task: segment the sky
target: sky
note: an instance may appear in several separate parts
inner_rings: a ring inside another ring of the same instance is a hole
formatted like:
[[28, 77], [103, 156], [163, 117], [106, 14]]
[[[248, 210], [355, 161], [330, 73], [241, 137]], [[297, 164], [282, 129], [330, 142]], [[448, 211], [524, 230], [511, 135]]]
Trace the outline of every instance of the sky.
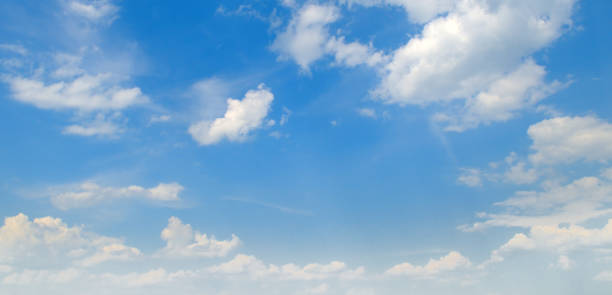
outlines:
[[612, 53], [612, 2], [593, 0], [306, 0], [150, 1], [106, 0], [0, 1], [0, 216], [0, 294], [285, 295], [333, 294], [348, 295], [446, 294], [461, 295], [609, 294], [612, 289]]

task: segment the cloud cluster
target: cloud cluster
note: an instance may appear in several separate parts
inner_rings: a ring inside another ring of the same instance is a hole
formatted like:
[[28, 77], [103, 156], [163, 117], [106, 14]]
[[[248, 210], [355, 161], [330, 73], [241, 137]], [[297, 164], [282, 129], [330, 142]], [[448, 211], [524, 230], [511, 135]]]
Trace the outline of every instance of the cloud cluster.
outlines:
[[531, 59], [531, 55], [549, 45], [571, 26], [574, 0], [502, 1], [441, 0], [436, 1], [372, 0], [342, 0], [340, 4], [372, 6], [389, 5], [404, 7], [413, 21], [424, 24], [422, 31], [405, 44], [386, 55], [369, 46], [356, 42], [346, 43], [344, 36], [330, 36], [329, 26], [340, 18], [340, 9], [332, 4], [320, 5], [309, 3], [296, 10], [285, 30], [279, 33], [271, 48], [280, 54], [280, 58], [292, 58], [304, 71], [309, 72], [310, 64], [328, 54], [334, 55], [336, 64], [352, 67], [361, 63], [375, 68], [381, 77], [381, 82], [373, 92], [374, 96], [385, 103], [403, 105], [425, 105], [440, 104], [446, 107], [450, 102], [458, 102], [458, 106], [436, 114], [433, 119], [444, 125], [444, 130], [460, 132], [484, 124], [506, 121], [514, 117], [521, 111], [531, 107], [563, 87], [562, 82], [545, 82], [546, 70]]
[[30, 220], [24, 213], [16, 216], [5, 218], [4, 224], [0, 229], [0, 262], [13, 264], [38, 266], [43, 265], [63, 265], [67, 261], [76, 266], [88, 267], [108, 261], [125, 261], [140, 256], [141, 252], [135, 248], [124, 245], [121, 240], [84, 231], [81, 227], [69, 227], [61, 219], [49, 217], [37, 218]]

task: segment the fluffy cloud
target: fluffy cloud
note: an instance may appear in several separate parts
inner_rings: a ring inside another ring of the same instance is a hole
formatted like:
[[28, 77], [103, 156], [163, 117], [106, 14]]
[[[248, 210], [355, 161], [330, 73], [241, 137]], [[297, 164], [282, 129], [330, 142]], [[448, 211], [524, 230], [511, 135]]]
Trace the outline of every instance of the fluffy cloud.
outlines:
[[493, 122], [501, 122], [506, 121], [514, 117], [518, 111], [530, 106], [534, 105], [542, 99], [557, 91], [562, 86], [558, 81], [547, 85], [543, 80], [546, 73], [543, 67], [535, 64], [532, 60], [528, 60], [511, 73], [501, 77], [497, 80], [491, 82], [487, 89], [478, 93], [473, 97], [468, 97], [464, 107], [459, 111], [459, 115], [440, 113], [433, 118], [446, 124], [445, 130], [461, 132], [467, 129], [474, 128], [482, 124], [489, 124]]
[[531, 149], [535, 151], [530, 156], [530, 160], [537, 164], [571, 163], [576, 161], [603, 162], [609, 161], [612, 157], [612, 124], [592, 116], [585, 117], [559, 117], [542, 121], [529, 127], [528, 134], [533, 142]]
[[407, 276], [421, 278], [432, 278], [440, 274], [470, 267], [471, 263], [469, 259], [455, 251], [453, 251], [438, 259], [430, 259], [428, 263], [422, 266], [416, 266], [407, 262], [396, 265], [386, 271], [384, 274], [396, 276]]
[[73, 190], [54, 193], [51, 197], [52, 204], [58, 208], [65, 210], [74, 208], [87, 207], [95, 205], [105, 201], [109, 201], [118, 199], [139, 198], [163, 202], [177, 201], [180, 200], [179, 195], [184, 188], [179, 183], [161, 183], [154, 187], [149, 188], [145, 188], [141, 186], [134, 185], [126, 187], [107, 187], [101, 186], [93, 182], [84, 182]]
[[306, 265], [302, 267], [294, 264], [287, 264], [280, 266], [271, 264], [267, 265], [253, 256], [238, 254], [230, 261], [217, 265], [209, 267], [207, 271], [213, 274], [238, 275], [247, 275], [254, 278], [273, 277], [286, 280], [319, 280], [331, 278], [354, 279], [362, 276], [366, 270], [362, 267], [355, 269], [348, 269], [344, 262], [333, 261], [328, 264], [322, 264], [314, 263]]
[[209, 237], [205, 234], [202, 234], [192, 229], [191, 225], [187, 224], [183, 224], [181, 220], [175, 217], [171, 217], [168, 222], [168, 226], [161, 232], [161, 237], [166, 243], [166, 247], [161, 250], [159, 254], [164, 256], [173, 257], [221, 257], [225, 256], [240, 245], [240, 240], [236, 235], [232, 235], [232, 240], [216, 240], [214, 236]]
[[242, 100], [238, 100], [230, 98], [227, 99], [227, 110], [222, 118], [218, 118], [212, 121], [204, 120], [190, 126], [188, 131], [197, 142], [201, 145], [209, 145], [217, 143], [226, 138], [230, 141], [243, 141], [248, 137], [249, 133], [261, 127], [269, 111], [274, 95], [262, 84], [255, 90], [249, 90]]
[[139, 249], [125, 246], [121, 240], [84, 231], [79, 227], [69, 227], [61, 219], [49, 217], [39, 218], [31, 220], [23, 213], [16, 216], [5, 218], [4, 224], [0, 229], [0, 262], [24, 265], [35, 265], [42, 264], [49, 265], [54, 263], [63, 264], [70, 262], [75, 265], [84, 266], [92, 266], [107, 261], [128, 260], [141, 255]]
[[[569, 24], [574, 0], [533, 1], [522, 0], [518, 1], [460, 1], [457, 6], [445, 16], [437, 18], [426, 24], [421, 34], [394, 52], [392, 60], [386, 67], [386, 73], [377, 93], [388, 103], [425, 105], [431, 103], [476, 96], [498, 81], [496, 88], [503, 88], [503, 77], [515, 71], [520, 71], [521, 65], [526, 66], [532, 80], [540, 78], [541, 69], [534, 65], [523, 64], [522, 59], [549, 44], [561, 34], [563, 26]], [[533, 81], [519, 81], [523, 84], [532, 85]], [[519, 78], [510, 76], [509, 80]]]
[[364, 45], [358, 42], [353, 42], [347, 43], [344, 36], [335, 37], [330, 35], [328, 25], [336, 21], [339, 17], [339, 9], [331, 5], [326, 5], [306, 4], [295, 12], [290, 22], [285, 30], [278, 35], [271, 47], [271, 49], [279, 53], [281, 58], [292, 58], [304, 71], [309, 72], [310, 64], [328, 54], [333, 55], [336, 64], [351, 67], [364, 64], [373, 67], [383, 64], [387, 61], [388, 57], [376, 50], [370, 45]]
[[144, 96], [139, 88], [121, 88], [112, 83], [113, 77], [109, 74], [100, 74], [94, 76], [86, 75], [82, 75], [70, 81], [63, 81], [47, 84], [42, 81], [32, 78], [13, 77], [7, 79], [13, 98], [21, 102], [33, 105], [41, 109], [64, 110], [75, 110], [83, 112], [116, 110], [120, 110], [138, 104], [142, 104], [148, 102], [148, 98]]
[[272, 45], [271, 49], [280, 53], [281, 57], [294, 59], [297, 64], [303, 69], [307, 71], [311, 63], [321, 57], [325, 54], [325, 46], [329, 38], [328, 30], [326, 26], [338, 19], [339, 13], [336, 7], [329, 5], [323, 5], [307, 4], [295, 13], [295, 14], [284, 32], [280, 33]]

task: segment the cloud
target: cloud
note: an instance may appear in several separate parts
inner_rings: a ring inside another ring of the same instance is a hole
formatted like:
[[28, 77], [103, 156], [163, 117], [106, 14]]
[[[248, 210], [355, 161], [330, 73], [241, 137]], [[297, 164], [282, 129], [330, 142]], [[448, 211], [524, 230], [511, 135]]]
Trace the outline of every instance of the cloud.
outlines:
[[60, 209], [65, 210], [76, 208], [89, 207], [107, 201], [122, 199], [138, 198], [162, 202], [180, 201], [179, 194], [184, 189], [179, 183], [161, 183], [154, 187], [149, 188], [145, 188], [141, 186], [133, 185], [125, 187], [107, 187], [101, 186], [93, 182], [84, 182], [75, 189], [67, 190], [69, 191], [52, 192], [51, 203], [56, 207]]
[[13, 217], [5, 217], [4, 224], [0, 229], [0, 262], [23, 265], [37, 265], [42, 264], [46, 266], [56, 264], [63, 265], [67, 263], [80, 266], [91, 266], [108, 261], [123, 261], [133, 259], [141, 254], [138, 249], [124, 245], [121, 240], [84, 231], [81, 227], [69, 227], [60, 218], [44, 217], [31, 220], [25, 215], [21, 213]]
[[351, 67], [364, 64], [373, 67], [384, 64], [389, 58], [382, 53], [374, 49], [371, 44], [366, 46], [358, 42], [347, 43], [344, 36], [330, 36], [328, 26], [340, 17], [338, 8], [332, 5], [306, 4], [296, 11], [285, 30], [278, 34], [270, 49], [279, 53], [282, 59], [292, 58], [305, 72], [310, 72], [310, 65], [327, 54], [333, 55], [336, 65]]
[[470, 187], [477, 187], [482, 186], [482, 180], [481, 173], [482, 173], [479, 169], [467, 168], [461, 168], [462, 171], [457, 180], [459, 182]]
[[581, 117], [577, 116], [575, 117], [559, 117], [542, 121], [529, 127], [528, 133], [533, 142], [531, 149], [535, 152], [528, 157], [534, 164], [546, 164], [569, 163], [578, 161], [595, 162], [606, 162], [612, 159], [612, 124], [592, 116]]
[[375, 110], [370, 108], [361, 108], [357, 110], [357, 112], [358, 114], [364, 117], [375, 119], [377, 118], [377, 115]]
[[205, 234], [201, 234], [197, 231], [194, 231], [190, 224], [183, 224], [181, 220], [175, 217], [171, 217], [168, 222], [168, 226], [161, 232], [161, 238], [166, 242], [166, 246], [160, 251], [159, 255], [169, 257], [221, 257], [225, 256], [240, 245], [240, 240], [236, 235], [232, 235], [232, 240], [216, 240], [214, 236], [209, 237]]
[[555, 82], [548, 84], [543, 81], [546, 73], [543, 67], [535, 64], [533, 60], [529, 59], [512, 72], [496, 80], [491, 82], [487, 89], [467, 99], [464, 107], [456, 114], [437, 113], [434, 117], [434, 119], [445, 124], [445, 130], [460, 132], [483, 124], [487, 125], [494, 122], [503, 122], [515, 117], [518, 112], [526, 108], [534, 105], [544, 98], [552, 94], [562, 87], [561, 83]]
[[253, 278], [259, 278], [270, 277], [285, 280], [321, 280], [330, 278], [353, 279], [361, 277], [366, 270], [362, 267], [354, 269], [348, 269], [345, 263], [337, 261], [333, 261], [328, 264], [311, 263], [301, 267], [294, 264], [287, 264], [280, 266], [271, 264], [266, 265], [260, 260], [252, 256], [242, 254], [238, 254], [230, 261], [217, 265], [209, 267], [207, 271], [213, 274], [236, 275], [247, 275]]
[[338, 10], [335, 6], [329, 5], [306, 4], [296, 12], [287, 27], [285, 31], [279, 34], [272, 45], [271, 49], [278, 52], [283, 58], [292, 58], [303, 70], [308, 71], [310, 64], [324, 55], [326, 43], [328, 42], [329, 36], [327, 25], [337, 20], [339, 16]]
[[5, 44], [0, 44], [0, 50], [10, 51], [11, 52], [16, 53], [23, 56], [28, 55], [29, 51], [24, 47], [22, 45], [16, 44], [9, 44], [3, 43]]
[[459, 253], [460, 252], [452, 251], [446, 255], [438, 259], [430, 259], [428, 263], [422, 266], [416, 266], [407, 262], [396, 265], [386, 271], [385, 274], [393, 276], [406, 276], [420, 278], [432, 278], [443, 273], [469, 268], [471, 264], [470, 260]]
[[206, 120], [198, 122], [190, 126], [188, 131], [197, 142], [201, 145], [208, 145], [215, 144], [224, 139], [235, 142], [243, 141], [248, 137], [249, 133], [261, 127], [269, 111], [274, 95], [261, 83], [256, 90], [249, 90], [242, 100], [238, 100], [230, 98], [227, 99], [227, 109], [223, 117], [214, 119], [213, 121]]
[[102, 22], [108, 24], [112, 23], [116, 19], [119, 7], [113, 4], [113, 1], [109, 0], [98, 0], [88, 1], [72, 0], [70, 1], [65, 1], [65, 7], [67, 12], [71, 14], [76, 15], [85, 19], [92, 22], [97, 23]]
[[148, 103], [148, 98], [142, 94], [141, 90], [137, 87], [131, 88], [121, 88], [112, 83], [113, 77], [109, 74], [99, 74], [94, 76], [86, 75], [79, 76], [73, 80], [68, 82], [61, 81], [54, 83], [47, 84], [34, 78], [11, 77], [7, 79], [13, 98], [18, 101], [25, 103], [30, 104], [42, 109], [61, 110], [75, 110], [83, 112], [121, 110], [134, 105]]

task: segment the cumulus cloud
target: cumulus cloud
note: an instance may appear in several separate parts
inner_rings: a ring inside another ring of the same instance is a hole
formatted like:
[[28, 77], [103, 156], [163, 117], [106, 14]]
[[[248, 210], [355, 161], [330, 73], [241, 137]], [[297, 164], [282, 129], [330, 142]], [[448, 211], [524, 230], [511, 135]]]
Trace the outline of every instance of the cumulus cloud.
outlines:
[[227, 99], [227, 109], [223, 117], [214, 119], [213, 121], [206, 120], [198, 122], [190, 126], [188, 131], [197, 142], [201, 145], [208, 145], [215, 144], [224, 139], [236, 142], [243, 141], [248, 137], [249, 133], [261, 127], [268, 114], [274, 95], [261, 83], [257, 89], [248, 91], [242, 100], [238, 100], [230, 98]]
[[161, 232], [161, 238], [166, 242], [166, 246], [160, 251], [159, 255], [170, 257], [221, 257], [225, 256], [240, 245], [240, 240], [236, 235], [232, 235], [231, 240], [218, 240], [213, 236], [209, 237], [205, 234], [193, 230], [190, 224], [183, 224], [179, 218], [171, 217], [166, 228]]
[[[392, 60], [386, 67], [386, 73], [377, 92], [388, 103], [425, 105], [430, 103], [447, 101], [475, 96], [487, 89], [496, 81], [520, 68], [524, 58], [547, 45], [560, 36], [564, 25], [569, 24], [574, 1], [563, 0], [535, 1], [460, 1], [456, 7], [446, 15], [435, 19], [425, 25], [421, 34], [394, 52]], [[539, 79], [541, 70], [538, 66], [526, 63], [527, 72]], [[520, 81], [530, 86], [533, 81]], [[504, 82], [499, 82], [498, 88], [502, 88]], [[513, 76], [510, 80], [519, 78]]]
[[58, 218], [46, 217], [30, 220], [25, 214], [19, 214], [13, 217], [5, 217], [4, 224], [0, 229], [0, 262], [12, 264], [18, 263], [22, 265], [47, 265], [71, 263], [80, 266], [92, 266], [107, 261], [128, 260], [136, 257], [141, 254], [138, 249], [124, 245], [121, 240], [84, 231], [81, 227], [70, 227]]
[[369, 66], [374, 67], [384, 64], [388, 58], [382, 52], [375, 50], [371, 45], [364, 45], [358, 42], [346, 42], [344, 36], [330, 36], [328, 26], [337, 20], [340, 16], [338, 8], [332, 5], [328, 5], [306, 4], [295, 12], [286, 29], [277, 36], [271, 47], [272, 50], [278, 52], [281, 58], [291, 58], [300, 66], [303, 71], [309, 72], [310, 64], [328, 54], [334, 56], [335, 64], [350, 67], [364, 64]]
[[535, 152], [529, 157], [532, 162], [538, 164], [570, 163], [578, 161], [595, 162], [606, 162], [612, 159], [612, 124], [592, 116], [581, 117], [577, 116], [575, 117], [558, 117], [542, 121], [529, 127], [528, 134], [533, 142], [531, 149]]
[[10, 274], [2, 279], [2, 283], [8, 285], [20, 285], [43, 284], [67, 284], [72, 282], [79, 278], [83, 275], [82, 271], [74, 268], [70, 268], [62, 270], [36, 270], [26, 269], [20, 272]]
[[141, 186], [133, 185], [125, 187], [109, 187], [101, 186], [93, 182], [84, 182], [76, 188], [66, 191], [52, 192], [51, 203], [56, 207], [65, 210], [76, 208], [89, 207], [107, 201], [122, 199], [138, 198], [162, 202], [180, 201], [179, 194], [184, 189], [179, 183], [161, 183], [154, 187], [149, 188], [145, 188]]
[[359, 108], [361, 109], [357, 109], [357, 113], [361, 116], [369, 118], [376, 119], [377, 117], [376, 111], [374, 109], [368, 108]]
[[428, 263], [422, 266], [412, 264], [407, 262], [396, 265], [386, 271], [385, 274], [395, 276], [406, 276], [420, 278], [432, 278], [443, 273], [454, 271], [467, 268], [471, 266], [470, 260], [459, 253], [460, 252], [452, 251], [446, 255], [438, 259], [430, 259]]
[[308, 264], [302, 267], [294, 264], [287, 264], [279, 266], [273, 264], [267, 265], [255, 257], [243, 254], [238, 254], [230, 261], [217, 265], [209, 267], [207, 271], [213, 274], [238, 275], [247, 275], [256, 278], [273, 277], [286, 280], [320, 280], [334, 277], [344, 279], [355, 279], [360, 277], [365, 273], [365, 269], [361, 267], [354, 269], [349, 269], [344, 262], [333, 261], [328, 264], [320, 264], [316, 263]]

